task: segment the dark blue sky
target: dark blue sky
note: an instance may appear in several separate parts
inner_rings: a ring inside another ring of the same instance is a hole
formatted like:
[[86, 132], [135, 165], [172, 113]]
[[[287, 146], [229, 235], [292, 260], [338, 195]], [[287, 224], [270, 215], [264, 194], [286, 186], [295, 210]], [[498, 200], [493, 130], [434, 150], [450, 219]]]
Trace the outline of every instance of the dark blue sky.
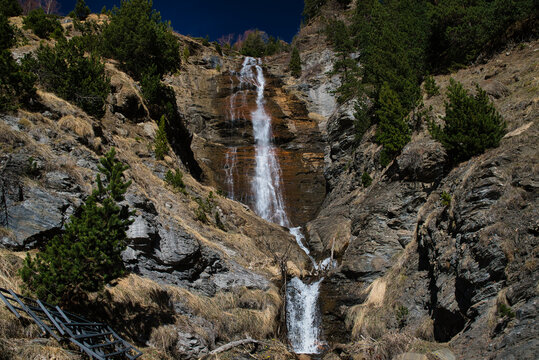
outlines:
[[[202, 37], [209, 35], [211, 40], [216, 40], [223, 35], [232, 33], [239, 34], [249, 29], [257, 29], [265, 31], [269, 34], [289, 42], [299, 29], [303, 7], [303, 0], [184, 0], [172, 1], [154, 0], [153, 5], [161, 14], [163, 20], [170, 20], [174, 29], [178, 32], [187, 35]], [[93, 12], [99, 12], [105, 4], [108, 10], [115, 5], [120, 6], [120, 0], [84, 0]], [[77, 0], [58, 0], [61, 5], [60, 13], [67, 14], [73, 9]]]

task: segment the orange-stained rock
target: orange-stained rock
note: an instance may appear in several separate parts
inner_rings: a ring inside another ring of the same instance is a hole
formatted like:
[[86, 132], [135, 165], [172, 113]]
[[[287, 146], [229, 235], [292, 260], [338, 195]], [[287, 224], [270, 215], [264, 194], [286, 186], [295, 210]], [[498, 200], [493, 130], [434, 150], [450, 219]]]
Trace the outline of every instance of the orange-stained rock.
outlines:
[[[209, 96], [212, 91], [205, 90], [198, 107], [201, 111], [200, 116], [193, 114], [191, 118], [200, 117], [191, 127], [195, 135], [192, 146], [197, 160], [204, 171], [206, 182], [238, 200], [252, 207], [253, 199], [250, 182], [254, 175], [255, 161], [255, 151], [251, 118], [251, 114], [256, 108], [256, 88], [240, 87], [238, 77], [231, 71], [206, 80], [213, 85], [213, 98]], [[293, 225], [303, 225], [315, 216], [325, 196], [326, 186], [323, 174], [324, 156], [323, 140], [316, 121], [311, 119], [304, 104], [294, 96], [286, 92], [277, 78], [266, 75], [265, 109], [272, 120], [272, 129], [282, 175], [282, 186], [287, 212]], [[235, 153], [235, 167], [231, 169], [231, 161]], [[209, 84], [197, 86], [202, 89], [208, 89]], [[227, 178], [227, 172], [232, 173], [232, 180]], [[192, 108], [197, 104], [188, 104]], [[211, 103], [210, 109], [205, 108]]]

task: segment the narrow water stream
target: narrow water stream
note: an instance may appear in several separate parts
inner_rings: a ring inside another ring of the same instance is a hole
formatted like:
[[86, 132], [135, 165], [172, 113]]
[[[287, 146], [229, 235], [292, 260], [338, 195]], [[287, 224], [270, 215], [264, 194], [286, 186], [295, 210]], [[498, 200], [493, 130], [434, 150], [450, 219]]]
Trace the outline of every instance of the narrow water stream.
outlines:
[[[253, 210], [262, 218], [290, 229], [290, 233], [295, 236], [297, 243], [309, 257], [313, 264], [313, 268], [317, 270], [319, 266], [316, 262], [303, 242], [305, 238], [299, 227], [293, 227], [287, 215], [282, 189], [281, 172], [273, 137], [271, 119], [265, 108], [264, 93], [266, 82], [260, 60], [246, 56], [239, 74], [240, 90], [254, 88], [256, 92], [256, 108], [250, 115], [253, 126], [253, 134], [255, 141], [255, 173], [251, 183], [251, 189], [254, 199]], [[288, 283], [286, 298], [288, 336], [293, 351], [297, 353], [312, 354], [318, 353], [321, 345], [320, 332], [320, 318], [318, 302], [320, 282], [324, 279], [319, 279], [311, 283], [307, 283], [298, 278], [294, 278]], [[235, 148], [231, 148], [226, 158], [226, 183], [228, 187], [229, 197], [235, 198], [233, 175], [236, 171]], [[234, 94], [231, 99], [230, 106], [230, 117], [232, 124], [236, 117], [235, 108], [238, 94]], [[246, 102], [245, 91], [240, 101]]]

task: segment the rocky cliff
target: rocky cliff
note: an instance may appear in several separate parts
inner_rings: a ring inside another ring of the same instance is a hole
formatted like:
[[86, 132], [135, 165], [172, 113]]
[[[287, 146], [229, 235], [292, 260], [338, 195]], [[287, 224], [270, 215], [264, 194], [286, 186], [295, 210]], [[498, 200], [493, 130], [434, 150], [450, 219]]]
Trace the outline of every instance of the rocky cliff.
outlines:
[[[301, 93], [313, 110], [326, 109], [319, 121], [327, 140], [324, 171], [328, 192], [318, 215], [306, 225], [310, 246], [321, 259], [334, 251], [340, 266], [324, 280], [322, 297], [323, 325], [326, 336], [334, 345], [334, 353], [327, 358], [392, 358], [403, 352], [411, 353], [400, 358], [426, 358], [435, 354], [442, 359], [534, 358], [538, 350], [536, 321], [538, 288], [537, 245], [537, 164], [538, 114], [537, 82], [539, 43], [533, 42], [510, 48], [486, 62], [450, 75], [434, 77], [443, 95], [423, 99], [430, 118], [438, 121], [443, 115], [444, 90], [452, 77], [472, 89], [475, 82], [485, 89], [508, 124], [508, 132], [498, 147], [451, 169], [442, 145], [430, 138], [425, 120], [416, 124], [412, 140], [387, 168], [380, 168], [379, 159], [381, 147], [374, 142], [375, 126], [369, 130], [358, 145], [355, 139], [353, 106], [346, 104], [336, 106], [320, 97], [320, 89], [329, 88], [336, 82], [313, 69], [328, 68], [327, 48], [315, 45], [318, 34], [307, 27], [298, 39], [304, 62], [302, 78], [297, 81], [289, 80], [290, 87]], [[365, 172], [373, 178], [372, 185], [365, 185], [361, 178]], [[442, 192], [450, 196], [450, 203], [441, 200]], [[284, 61], [277, 60], [276, 69], [283, 69]]]
[[[238, 77], [243, 58], [237, 55], [226, 56], [222, 57], [212, 48], [196, 46], [191, 44], [191, 52], [198, 54], [196, 58], [190, 59], [185, 70], [178, 75], [170, 78], [168, 82], [175, 89], [180, 110], [185, 116], [188, 128], [194, 135], [192, 147], [198, 162], [204, 170], [205, 182], [250, 206], [254, 204], [250, 180], [254, 176], [255, 152], [252, 125], [250, 117], [256, 108], [256, 92], [251, 88], [242, 88]], [[297, 226], [302, 225], [314, 217], [325, 196], [325, 180], [323, 174], [324, 141], [315, 120], [310, 118], [304, 103], [286, 89], [280, 78], [274, 76], [268, 78], [264, 96], [266, 109], [272, 120], [272, 130], [275, 141], [281, 168], [285, 200], [292, 223]], [[232, 155], [236, 159], [235, 169], [231, 168], [227, 161]], [[227, 180], [227, 171], [231, 171], [231, 179]], [[232, 189], [227, 181], [233, 183]]]
[[[323, 359], [534, 359], [539, 350], [537, 321], [538, 281], [538, 105], [539, 41], [514, 46], [484, 63], [436, 78], [442, 95], [423, 99], [430, 118], [441, 121], [446, 90], [451, 76], [470, 89], [475, 82], [485, 89], [507, 122], [508, 130], [499, 147], [452, 168], [442, 146], [430, 137], [425, 119], [415, 124], [412, 140], [388, 167], [379, 166], [380, 146], [374, 142], [375, 127], [369, 129], [359, 144], [356, 140], [353, 104], [338, 104], [333, 93], [340, 79], [329, 75], [334, 58], [317, 21], [304, 26], [296, 40], [303, 63], [301, 79], [292, 78], [288, 71], [288, 53], [264, 59], [266, 109], [271, 115], [288, 211], [294, 225], [303, 225], [310, 249], [319, 260], [333, 254], [340, 265], [325, 275], [321, 298], [323, 333], [331, 348]], [[156, 161], [152, 147], [157, 127], [141, 96], [139, 85], [110, 61], [105, 65], [113, 86], [104, 119], [98, 121], [57, 96], [40, 90], [35, 109], [0, 115], [0, 244], [0, 286], [22, 289], [16, 272], [26, 251], [34, 252], [61, 229], [91, 191], [99, 157], [114, 146], [120, 159], [129, 165], [128, 178], [134, 181], [125, 200], [136, 213], [128, 234], [130, 242], [122, 257], [131, 274], [98, 293], [74, 303], [74, 310], [96, 313], [145, 350], [147, 358], [200, 358], [222, 343], [249, 336], [264, 340], [283, 334], [282, 264], [291, 276], [309, 273], [310, 263], [287, 230], [258, 218], [248, 207], [252, 202], [249, 181], [254, 165], [254, 141], [248, 115], [255, 108], [253, 90], [239, 86], [238, 72], [244, 59], [236, 53], [222, 55], [199, 40], [177, 35], [182, 48], [190, 49], [180, 71], [164, 79], [174, 89], [180, 118], [171, 139], [176, 152]], [[0, 340], [0, 353], [13, 358], [29, 358], [33, 352], [71, 360], [74, 356], [58, 352], [55, 342], [35, 345], [20, 324]], [[292, 358], [283, 341], [273, 340], [248, 349], [235, 349], [225, 356], [233, 358]], [[177, 192], [162, 180], [169, 169], [183, 170], [187, 193]], [[242, 172], [232, 173], [234, 200], [225, 197], [231, 193], [227, 161], [233, 153]], [[17, 57], [36, 48], [38, 40], [26, 33], [29, 44], [12, 51]], [[16, 320], [0, 306], [0, 328], [9, 329]], [[366, 172], [374, 180], [368, 186], [361, 179]]]
[[[125, 201], [136, 212], [128, 232], [129, 244], [122, 257], [131, 275], [103, 292], [73, 303], [73, 310], [92, 314], [115, 327], [156, 358], [171, 356], [197, 358], [207, 353], [219, 343], [248, 335], [263, 339], [278, 333], [282, 302], [279, 288], [281, 273], [277, 259], [286, 254], [288, 272], [298, 275], [308, 270], [308, 260], [286, 229], [262, 220], [242, 203], [228, 199], [217, 190], [223, 189], [222, 159], [225, 153], [227, 136], [222, 131], [227, 122], [225, 105], [234, 71], [241, 66], [241, 58], [219, 57], [213, 48], [186, 37], [178, 36], [181, 46], [191, 48], [191, 56], [180, 72], [165, 79], [176, 91], [181, 123], [171, 125], [173, 129], [189, 129], [187, 137], [181, 131], [168, 134], [173, 149], [163, 161], [155, 158], [153, 147], [157, 127], [142, 97], [139, 84], [117, 68], [113, 61], [106, 62], [106, 71], [111, 80], [112, 92], [107, 100], [107, 112], [99, 121], [54, 94], [39, 90], [37, 102], [31, 109], [0, 115], [0, 158], [1, 188], [0, 233], [2, 273], [0, 286], [22, 291], [17, 273], [25, 251], [35, 252], [55, 235], [61, 233], [66, 222], [91, 192], [97, 172], [98, 159], [113, 146], [117, 150], [118, 158], [130, 167], [126, 174], [132, 182]], [[289, 166], [282, 169], [287, 179], [305, 179], [302, 193], [312, 193], [311, 200], [300, 206], [295, 221], [304, 223], [313, 216], [323, 199], [325, 187], [319, 158], [322, 152], [316, 131], [305, 147], [298, 138], [307, 139], [311, 126], [301, 102], [287, 97], [276, 80], [271, 90], [275, 99], [271, 103], [272, 113], [278, 121], [276, 132], [282, 134], [283, 152], [289, 155]], [[49, 354], [56, 345], [50, 342], [36, 348], [29, 340], [16, 343], [3, 338], [0, 342], [0, 352], [10, 358], [34, 353]], [[177, 191], [163, 180], [168, 170], [181, 170], [184, 174], [185, 192]], [[7, 328], [16, 320], [2, 308], [1, 324]], [[38, 40], [27, 34], [28, 42], [24, 49], [31, 51], [37, 47]], [[300, 114], [291, 131], [286, 120], [293, 114]], [[231, 68], [222, 74], [215, 70], [215, 63]], [[191, 151], [195, 156], [197, 165], [183, 156]], [[248, 135], [242, 144], [247, 148], [253, 147]], [[190, 174], [199, 163], [204, 173]], [[13, 338], [25, 338], [22, 331], [13, 333]], [[294, 180], [289, 192], [295, 192], [298, 182]], [[204, 184], [197, 181], [198, 174], [205, 179]], [[14, 48], [15, 55], [23, 50]], [[253, 157], [250, 148], [246, 156]]]

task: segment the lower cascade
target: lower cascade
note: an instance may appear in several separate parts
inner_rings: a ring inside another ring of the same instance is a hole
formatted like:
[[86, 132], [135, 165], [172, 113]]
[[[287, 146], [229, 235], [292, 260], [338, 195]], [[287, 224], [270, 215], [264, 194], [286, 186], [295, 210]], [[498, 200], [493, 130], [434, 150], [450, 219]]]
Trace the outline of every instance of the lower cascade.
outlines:
[[323, 278], [310, 284], [304, 283], [298, 278], [294, 278], [287, 284], [286, 299], [287, 304], [286, 317], [287, 321], [288, 337], [294, 352], [300, 354], [314, 354], [318, 353], [322, 350], [323, 344], [320, 339], [320, 316], [318, 308], [319, 288]]
[[[262, 218], [288, 228], [300, 247], [312, 261], [314, 269], [318, 270], [319, 266], [310, 254], [308, 249], [303, 242], [304, 238], [300, 227], [293, 227], [286, 212], [284, 199], [281, 188], [281, 171], [279, 161], [276, 154], [271, 125], [271, 118], [267, 113], [264, 106], [264, 92], [266, 82], [260, 60], [246, 56], [239, 74], [240, 89], [247, 89], [251, 86], [256, 89], [256, 109], [250, 114], [253, 125], [253, 133], [255, 140], [255, 155], [256, 164], [254, 177], [251, 184], [254, 199], [253, 210]], [[320, 339], [320, 316], [318, 308], [319, 287], [323, 279], [318, 280], [310, 284], [305, 283], [298, 278], [294, 278], [287, 284], [286, 295], [286, 304], [288, 336], [293, 351], [297, 353], [310, 354], [320, 353], [322, 343]], [[237, 171], [235, 167], [235, 149], [226, 158], [228, 171], [226, 171], [229, 196], [234, 197], [233, 171]], [[231, 123], [235, 118], [233, 106], [231, 101]]]

